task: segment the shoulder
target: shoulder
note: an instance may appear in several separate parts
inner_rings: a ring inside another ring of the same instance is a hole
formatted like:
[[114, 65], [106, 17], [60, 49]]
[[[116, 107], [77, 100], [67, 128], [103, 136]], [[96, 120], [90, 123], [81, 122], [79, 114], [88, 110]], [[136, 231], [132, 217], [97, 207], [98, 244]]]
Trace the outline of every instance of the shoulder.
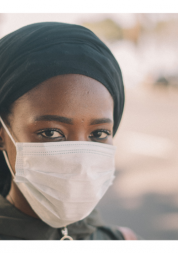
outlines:
[[138, 240], [137, 236], [136, 235], [130, 228], [124, 227], [118, 227], [118, 228], [123, 235], [126, 241], [127, 240]]

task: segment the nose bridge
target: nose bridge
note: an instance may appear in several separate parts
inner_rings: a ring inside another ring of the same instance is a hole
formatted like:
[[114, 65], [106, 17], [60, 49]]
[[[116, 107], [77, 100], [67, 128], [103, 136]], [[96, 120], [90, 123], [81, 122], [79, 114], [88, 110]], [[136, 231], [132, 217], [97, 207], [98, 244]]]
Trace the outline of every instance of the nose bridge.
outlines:
[[90, 140], [88, 138], [88, 134], [89, 134], [87, 130], [87, 126], [84, 122], [80, 122], [79, 124], [74, 125], [74, 126], [67, 137], [67, 141], [86, 141]]
[[84, 132], [86, 131], [82, 131], [78, 130], [78, 131], [71, 133], [70, 134], [67, 139], [67, 141], [88, 141], [88, 137], [86, 133]]

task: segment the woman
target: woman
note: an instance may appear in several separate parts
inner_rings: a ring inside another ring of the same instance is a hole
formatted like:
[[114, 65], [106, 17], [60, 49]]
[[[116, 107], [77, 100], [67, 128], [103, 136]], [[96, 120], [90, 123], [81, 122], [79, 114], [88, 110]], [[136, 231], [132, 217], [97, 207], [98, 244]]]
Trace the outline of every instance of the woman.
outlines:
[[112, 139], [118, 128], [122, 115], [124, 103], [124, 91], [121, 72], [117, 62], [107, 47], [89, 30], [81, 26], [54, 22], [46, 22], [26, 26], [2, 38], [0, 42], [0, 120], [1, 124], [0, 133], [1, 164], [0, 171], [0, 187], [1, 191], [0, 206], [0, 239], [48, 239], [105, 240], [135, 239], [135, 235], [127, 228], [106, 227], [100, 219], [95, 207], [113, 181], [114, 177], [114, 155], [115, 149], [112, 145]]

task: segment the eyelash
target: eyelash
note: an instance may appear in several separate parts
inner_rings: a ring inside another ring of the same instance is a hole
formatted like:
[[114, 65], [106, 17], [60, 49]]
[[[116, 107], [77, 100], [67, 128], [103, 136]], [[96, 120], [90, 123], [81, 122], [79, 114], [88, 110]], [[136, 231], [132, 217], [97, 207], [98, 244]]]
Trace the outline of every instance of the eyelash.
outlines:
[[[59, 138], [64, 137], [64, 134], [60, 131], [58, 130], [60, 129], [56, 129], [49, 128], [45, 129], [44, 129], [37, 133], [37, 134], [42, 136], [44, 138], [56, 139]], [[61, 137], [53, 138], [43, 136], [42, 133], [44, 133], [48, 131], [53, 131], [57, 132], [62, 135]]]
[[92, 134], [98, 132], [102, 132], [107, 134], [108, 135], [104, 138], [100, 138], [94, 137], [92, 138], [100, 140], [104, 140], [108, 137], [107, 136], [111, 135], [111, 131], [104, 129], [98, 129], [94, 131], [90, 134]]
[[[46, 128], [48, 129], [44, 129], [37, 133], [39, 135], [44, 138], [52, 139], [54, 139], [52, 140], [61, 138], [65, 137], [63, 133], [60, 131], [58, 130], [60, 129], [56, 129]], [[110, 130], [102, 129], [98, 129], [94, 131], [90, 134], [89, 138], [90, 136], [90, 139], [105, 140], [110, 134], [111, 136], [111, 132]], [[61, 136], [53, 138], [52, 138], [45, 136], [41, 135], [44, 133], [48, 131], [54, 131], [59, 133], [60, 135], [61, 133]], [[98, 138], [93, 136], [92, 138], [91, 134], [97, 133], [100, 132], [107, 134], [108, 135], [104, 138]]]

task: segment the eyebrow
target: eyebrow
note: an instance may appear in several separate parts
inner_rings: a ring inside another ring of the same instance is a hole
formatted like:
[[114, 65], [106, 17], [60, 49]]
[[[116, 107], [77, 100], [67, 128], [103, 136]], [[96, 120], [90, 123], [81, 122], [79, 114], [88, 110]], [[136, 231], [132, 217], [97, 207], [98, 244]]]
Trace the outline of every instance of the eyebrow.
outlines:
[[62, 116], [52, 115], [40, 115], [42, 116], [38, 116], [33, 120], [38, 121], [56, 121], [68, 124], [73, 124], [73, 120], [71, 118], [67, 118]]
[[[62, 117], [64, 116], [52, 115], [40, 115], [42, 116], [38, 116], [33, 120], [36, 121], [55, 121], [64, 123], [73, 125], [73, 120], [72, 118]], [[95, 119], [90, 122], [90, 126], [91, 125], [106, 123], [112, 123], [112, 120], [108, 118], [101, 118], [99, 119]]]
[[90, 122], [90, 125], [100, 124], [105, 123], [112, 123], [112, 120], [108, 118], [101, 118], [99, 119], [95, 119]]

